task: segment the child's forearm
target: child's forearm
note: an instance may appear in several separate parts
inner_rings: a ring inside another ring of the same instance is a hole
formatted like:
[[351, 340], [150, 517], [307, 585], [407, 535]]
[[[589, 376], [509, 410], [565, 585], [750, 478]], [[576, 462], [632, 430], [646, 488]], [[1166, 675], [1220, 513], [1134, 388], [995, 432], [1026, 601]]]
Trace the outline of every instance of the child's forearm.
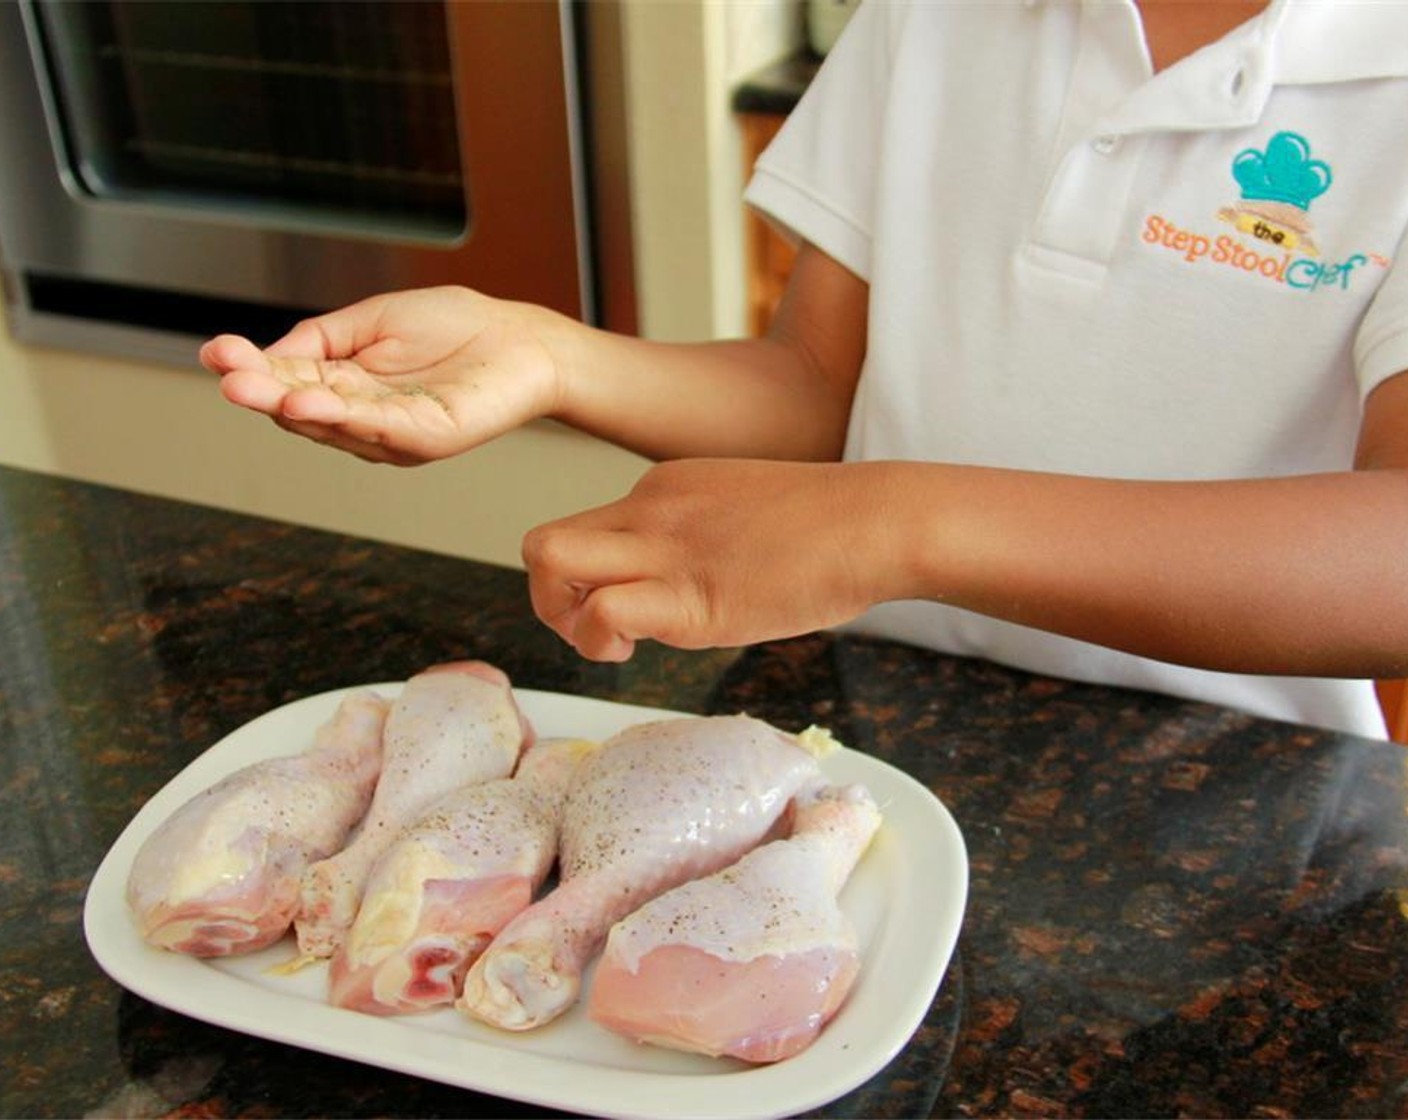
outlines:
[[657, 461], [693, 457], [741, 457], [808, 460], [837, 459], [841, 453], [850, 398], [814, 375], [797, 350], [769, 338], [694, 344], [661, 344], [594, 331], [575, 343], [581, 350], [579, 370], [553, 417]]
[[876, 598], [922, 597], [1153, 658], [1219, 670], [1321, 676], [1408, 676], [1408, 471], [1380, 470], [1242, 482], [1130, 482], [917, 464], [891, 464], [885, 486], [908, 521], [898, 534], [900, 563], [886, 566], [899, 580]]
[[662, 343], [615, 335], [556, 318], [549, 343], [558, 371], [559, 399], [553, 417], [657, 460], [691, 457], [741, 457], [824, 461], [840, 458], [855, 385], [865, 351], [868, 290], [864, 282], [814, 248], [802, 246], [788, 290], [768, 338], [686, 344]]
[[585, 656], [619, 661], [643, 638], [686, 648], [740, 645], [803, 633], [848, 621], [879, 602], [924, 598], [1145, 656], [1207, 668], [1246, 672], [1369, 677], [1408, 675], [1408, 472], [1397, 468], [1246, 482], [1148, 482], [1107, 480], [917, 462], [810, 464], [728, 460], [689, 460], [657, 466], [618, 502], [540, 527], [526, 537], [524, 553], [535, 610]]
[[1382, 382], [1366, 401], [1354, 471], [1247, 481], [1140, 482], [939, 468], [929, 484], [948, 504], [913, 497], [935, 514], [918, 524], [910, 543], [926, 594], [1004, 618], [1155, 658], [1212, 669], [1297, 675], [1387, 677], [1408, 675], [1408, 373]]

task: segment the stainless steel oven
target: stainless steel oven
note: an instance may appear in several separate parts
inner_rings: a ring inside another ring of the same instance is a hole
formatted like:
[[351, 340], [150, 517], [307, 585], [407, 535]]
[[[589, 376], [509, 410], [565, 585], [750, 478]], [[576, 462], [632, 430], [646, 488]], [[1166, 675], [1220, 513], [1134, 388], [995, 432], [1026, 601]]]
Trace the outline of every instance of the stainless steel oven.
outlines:
[[618, 53], [618, 13], [612, 4], [542, 0], [23, 0], [0, 4], [0, 254], [10, 329], [20, 340], [190, 363], [192, 338], [228, 329], [268, 340], [302, 316], [384, 290], [451, 282], [536, 302], [625, 330], [634, 327]]

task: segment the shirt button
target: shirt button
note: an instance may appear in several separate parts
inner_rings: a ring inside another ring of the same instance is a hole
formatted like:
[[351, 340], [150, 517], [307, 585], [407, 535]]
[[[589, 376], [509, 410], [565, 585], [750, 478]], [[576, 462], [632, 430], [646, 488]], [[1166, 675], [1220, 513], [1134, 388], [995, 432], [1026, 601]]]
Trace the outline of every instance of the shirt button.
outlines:
[[1120, 139], [1117, 135], [1100, 135], [1091, 141], [1091, 146], [1096, 153], [1103, 155], [1109, 155], [1115, 152], [1119, 145]]

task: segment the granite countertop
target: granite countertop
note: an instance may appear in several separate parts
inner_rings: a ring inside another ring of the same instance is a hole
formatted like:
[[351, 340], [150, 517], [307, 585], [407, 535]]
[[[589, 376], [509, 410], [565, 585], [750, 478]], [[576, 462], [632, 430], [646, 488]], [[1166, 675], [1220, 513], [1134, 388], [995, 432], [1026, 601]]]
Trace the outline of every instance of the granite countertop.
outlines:
[[927, 1017], [909, 1044], [871, 1082], [814, 1113], [829, 1116], [1380, 1116], [1408, 1114], [1408, 823], [1403, 749], [1150, 695], [1077, 685], [881, 642], [816, 635], [740, 651], [686, 654], [649, 647], [624, 667], [584, 664], [530, 617], [522, 573], [0, 468], [0, 757], [3, 761], [0, 1025], [9, 1055], [0, 1074], [2, 1116], [537, 1116], [537, 1109], [235, 1033], [170, 1012], [120, 988], [93, 963], [80, 928], [85, 892], [101, 858], [142, 803], [210, 744], [263, 712], [301, 696], [368, 681], [401, 679], [434, 661], [479, 656], [505, 668], [517, 685], [695, 712], [749, 711], [791, 730], [822, 722], [847, 743], [909, 773], [946, 803], [965, 834], [972, 879], [958, 948]]

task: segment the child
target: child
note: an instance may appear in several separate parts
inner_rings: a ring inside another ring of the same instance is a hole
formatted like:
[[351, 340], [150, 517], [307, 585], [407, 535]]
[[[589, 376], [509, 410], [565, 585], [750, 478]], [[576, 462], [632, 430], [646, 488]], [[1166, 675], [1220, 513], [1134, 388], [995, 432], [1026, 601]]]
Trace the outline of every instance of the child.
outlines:
[[534, 417], [551, 416], [661, 461], [623, 499], [531, 531], [523, 550], [538, 615], [587, 657], [624, 660], [642, 638], [689, 648], [739, 644], [841, 625], [1063, 676], [1153, 689], [1380, 737], [1384, 728], [1367, 678], [1408, 675], [1408, 376], [1408, 261], [1398, 266], [1408, 209], [1408, 5], [1175, 0], [976, 3], [864, 4], [758, 170], [747, 197], [803, 241], [791, 284], [768, 338], [680, 346], [613, 336], [534, 307], [453, 288], [385, 295], [304, 323], [265, 351], [226, 335], [201, 352], [232, 402], [266, 413], [287, 429], [372, 460], [409, 464], [460, 453]]

